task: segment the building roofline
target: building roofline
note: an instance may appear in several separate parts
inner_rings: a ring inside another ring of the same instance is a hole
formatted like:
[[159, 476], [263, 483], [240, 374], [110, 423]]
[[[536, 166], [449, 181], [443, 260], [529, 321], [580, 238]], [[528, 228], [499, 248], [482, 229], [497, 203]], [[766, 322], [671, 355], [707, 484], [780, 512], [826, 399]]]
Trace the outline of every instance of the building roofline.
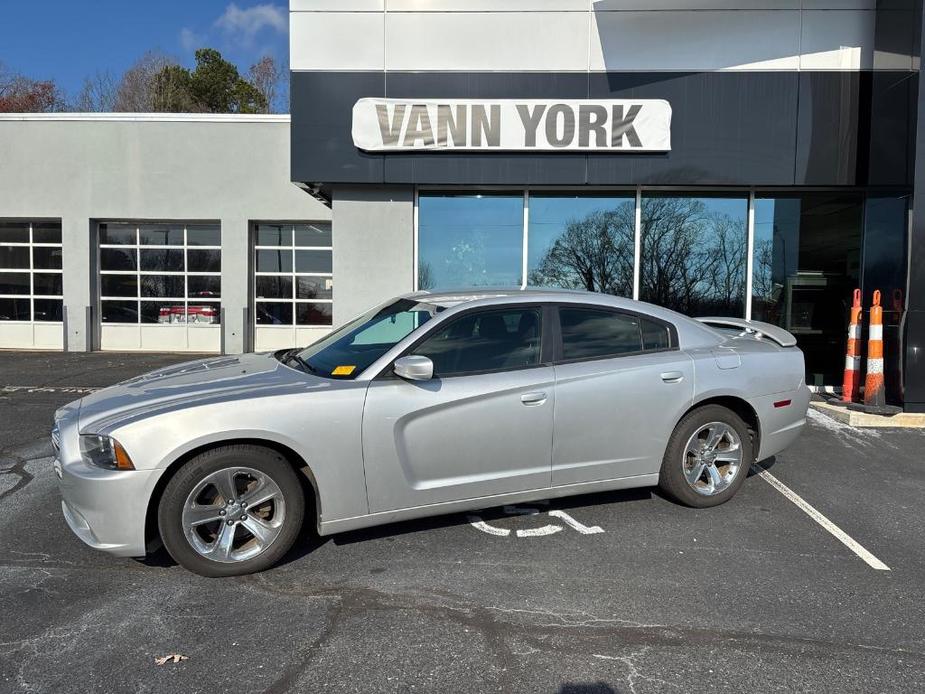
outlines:
[[207, 113], [101, 113], [57, 112], [55, 113], [0, 113], [0, 121], [52, 121], [125, 122], [197, 122], [220, 123], [254, 123], [267, 122], [290, 123], [290, 114], [229, 114]]

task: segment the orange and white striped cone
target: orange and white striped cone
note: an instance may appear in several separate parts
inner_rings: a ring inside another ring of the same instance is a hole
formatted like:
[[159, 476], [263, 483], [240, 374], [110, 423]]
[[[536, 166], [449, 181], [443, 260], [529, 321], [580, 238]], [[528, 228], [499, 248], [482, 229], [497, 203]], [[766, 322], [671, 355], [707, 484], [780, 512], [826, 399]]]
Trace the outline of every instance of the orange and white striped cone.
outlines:
[[883, 408], [885, 403], [882, 310], [880, 305], [881, 293], [877, 289], [873, 294], [873, 304], [870, 310], [870, 318], [867, 357], [867, 369], [865, 383], [864, 402], [866, 406]]
[[842, 401], [848, 403], [854, 402], [858, 398], [860, 389], [860, 332], [861, 296], [860, 289], [855, 289], [853, 295], [853, 303], [851, 309], [847, 343], [846, 357], [842, 393]]

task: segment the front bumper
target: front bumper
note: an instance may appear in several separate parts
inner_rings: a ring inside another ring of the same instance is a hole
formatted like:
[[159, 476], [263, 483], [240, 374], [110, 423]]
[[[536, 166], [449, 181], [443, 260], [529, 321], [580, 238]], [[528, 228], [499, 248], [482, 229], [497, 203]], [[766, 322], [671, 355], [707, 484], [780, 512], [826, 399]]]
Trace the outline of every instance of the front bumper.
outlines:
[[150, 493], [161, 471], [110, 471], [96, 469], [82, 463], [61, 464], [56, 460], [56, 472], [60, 471], [59, 487], [62, 497], [62, 510], [68, 526], [79, 538], [91, 547], [120, 556], [136, 557], [145, 555], [145, 526]]

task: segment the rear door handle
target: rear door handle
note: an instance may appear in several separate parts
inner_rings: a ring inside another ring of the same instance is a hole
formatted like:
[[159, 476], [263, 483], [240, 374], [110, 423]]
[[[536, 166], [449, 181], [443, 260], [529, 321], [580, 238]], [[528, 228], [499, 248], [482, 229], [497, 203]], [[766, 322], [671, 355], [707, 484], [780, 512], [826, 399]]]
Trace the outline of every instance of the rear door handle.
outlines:
[[682, 372], [678, 371], [671, 371], [667, 372], [664, 372], [660, 374], [662, 380], [667, 383], [678, 383], [682, 381], [684, 377]]
[[541, 405], [546, 401], [547, 397], [546, 392], [530, 392], [522, 395], [521, 400], [522, 403], [527, 406], [536, 406]]

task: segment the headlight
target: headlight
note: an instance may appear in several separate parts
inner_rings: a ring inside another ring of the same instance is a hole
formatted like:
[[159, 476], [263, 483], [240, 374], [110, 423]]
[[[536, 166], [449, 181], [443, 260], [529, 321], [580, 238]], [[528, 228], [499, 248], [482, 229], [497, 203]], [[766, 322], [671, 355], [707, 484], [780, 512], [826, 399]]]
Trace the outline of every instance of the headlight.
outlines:
[[84, 462], [101, 468], [117, 470], [135, 470], [134, 465], [123, 447], [113, 438], [101, 435], [80, 435], [80, 442], [81, 455]]

